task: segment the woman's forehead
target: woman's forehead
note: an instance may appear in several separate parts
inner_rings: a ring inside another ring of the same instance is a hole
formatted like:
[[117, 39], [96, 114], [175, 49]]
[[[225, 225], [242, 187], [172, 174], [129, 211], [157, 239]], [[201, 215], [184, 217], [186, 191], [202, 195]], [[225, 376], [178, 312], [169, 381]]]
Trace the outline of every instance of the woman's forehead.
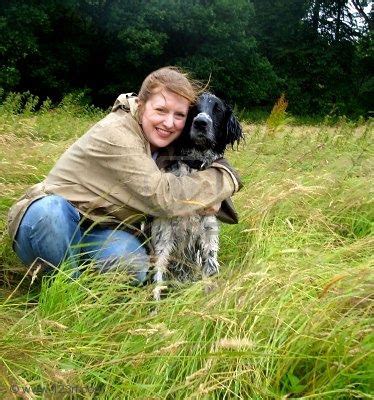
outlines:
[[161, 106], [182, 109], [187, 111], [191, 103], [187, 99], [179, 95], [164, 89], [151, 95], [148, 101], [150, 102], [152, 106]]

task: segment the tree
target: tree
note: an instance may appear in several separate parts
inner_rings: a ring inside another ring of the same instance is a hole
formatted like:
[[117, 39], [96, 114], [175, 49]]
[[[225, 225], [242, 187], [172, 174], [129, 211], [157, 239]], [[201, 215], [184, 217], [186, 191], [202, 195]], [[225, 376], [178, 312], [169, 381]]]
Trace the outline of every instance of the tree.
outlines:
[[40, 96], [49, 96], [57, 100], [67, 92], [84, 88], [89, 90], [96, 104], [108, 106], [120, 92], [137, 90], [146, 74], [160, 66], [176, 64], [190, 69], [194, 76], [210, 83], [211, 89], [237, 106], [249, 108], [255, 105], [271, 106], [282, 92], [286, 92], [291, 111], [304, 114], [330, 112], [333, 108], [337, 113], [367, 112], [371, 106], [368, 100], [373, 84], [369, 78], [373, 64], [372, 37], [373, 12], [367, 12], [368, 0], [254, 0], [119, 0], [0, 0], [0, 86], [6, 90], [29, 91]]
[[39, 45], [35, 31], [43, 31], [48, 29], [48, 18], [44, 11], [32, 4], [25, 4], [21, 1], [16, 1], [4, 1], [0, 10], [0, 35], [1, 39], [0, 50], [1, 61], [0, 70], [0, 83], [3, 88], [7, 89], [11, 89], [17, 86], [20, 82], [22, 78], [22, 72], [20, 65], [29, 57], [39, 52]]
[[114, 44], [108, 57], [107, 68], [112, 81], [102, 90], [108, 93], [124, 90], [136, 90], [146, 74], [158, 67], [165, 65], [179, 65], [192, 71], [195, 77], [207, 81], [211, 77], [211, 86], [217, 94], [241, 106], [250, 106], [267, 102], [269, 98], [275, 96], [277, 86], [279, 81], [267, 59], [259, 54], [256, 42], [250, 31], [250, 27], [253, 19], [253, 9], [248, 1], [242, 0], [233, 2], [226, 0], [204, 1], [186, 0], [182, 1], [168, 0], [153, 0], [145, 2], [133, 1], [125, 7], [120, 2], [113, 5], [111, 22], [107, 29], [113, 37]]
[[339, 113], [365, 112], [366, 107], [363, 109], [356, 100], [359, 96], [360, 88], [367, 85], [359, 80], [357, 73], [362, 77], [363, 70], [358, 67], [357, 59], [358, 55], [358, 43], [366, 34], [365, 28], [360, 25], [355, 11], [346, 0], [278, 0], [274, 1], [266, 0], [254, 0], [256, 17], [255, 24], [255, 35], [261, 49], [273, 66], [276, 72], [285, 81], [284, 90], [289, 100], [290, 110], [297, 113], [306, 114], [325, 114], [333, 111]]

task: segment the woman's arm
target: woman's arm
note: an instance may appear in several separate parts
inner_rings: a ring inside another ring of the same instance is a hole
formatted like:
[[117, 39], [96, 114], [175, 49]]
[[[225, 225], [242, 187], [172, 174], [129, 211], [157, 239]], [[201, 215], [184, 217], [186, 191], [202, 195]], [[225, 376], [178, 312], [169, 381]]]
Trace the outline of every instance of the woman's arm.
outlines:
[[[103, 196], [116, 198], [117, 202], [153, 216], [166, 216], [170, 217], [184, 215], [212, 206], [231, 196], [238, 188], [238, 183], [234, 175], [229, 172], [224, 166], [218, 164], [204, 171], [195, 172], [186, 176], [178, 177], [171, 173], [161, 172], [154, 161], [147, 152], [144, 146], [144, 142], [136, 135], [132, 135], [122, 129], [111, 130], [110, 134], [103, 135], [102, 131], [93, 132], [87, 144], [86, 153], [87, 162], [91, 167], [93, 176], [96, 176], [101, 185], [97, 190], [101, 190]], [[102, 184], [105, 180], [107, 184]]]

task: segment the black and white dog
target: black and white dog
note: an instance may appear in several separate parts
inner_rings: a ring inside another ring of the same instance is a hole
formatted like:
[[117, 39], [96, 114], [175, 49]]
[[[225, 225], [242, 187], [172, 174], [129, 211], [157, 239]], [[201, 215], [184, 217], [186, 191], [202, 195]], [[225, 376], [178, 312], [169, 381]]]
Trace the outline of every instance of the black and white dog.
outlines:
[[[156, 285], [154, 292], [155, 301], [160, 299], [164, 278], [166, 274], [180, 281], [193, 280], [200, 276], [210, 276], [218, 273], [219, 267], [217, 256], [219, 247], [218, 226], [217, 218], [213, 215], [205, 216], [196, 213], [190, 216], [169, 218], [156, 218], [152, 223], [151, 234], [154, 251], [154, 281]], [[207, 168], [216, 160], [222, 157], [227, 146], [239, 142], [243, 137], [241, 125], [233, 114], [232, 109], [220, 99], [211, 93], [205, 92], [199, 98], [196, 104], [189, 112], [184, 131], [178, 144], [179, 152], [176, 162], [170, 166], [168, 170], [179, 176], [187, 175], [194, 170], [201, 170]]]

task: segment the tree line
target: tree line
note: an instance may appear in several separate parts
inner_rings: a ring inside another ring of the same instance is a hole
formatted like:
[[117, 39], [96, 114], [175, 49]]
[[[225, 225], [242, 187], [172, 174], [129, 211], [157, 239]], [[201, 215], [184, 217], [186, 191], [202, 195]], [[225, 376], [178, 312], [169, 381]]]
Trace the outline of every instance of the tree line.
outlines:
[[281, 94], [285, 93], [291, 112], [301, 115], [345, 114], [350, 116], [369, 115], [373, 107], [373, 11], [368, 10], [368, 0], [118, 0], [0, 0], [0, 86], [5, 91], [29, 91], [36, 95], [57, 100], [65, 94], [76, 90], [85, 89], [95, 104], [107, 107], [119, 93], [137, 91], [143, 79], [151, 71], [163, 65], [179, 65], [190, 71], [196, 79], [210, 82], [210, 89], [241, 108], [270, 107]]

